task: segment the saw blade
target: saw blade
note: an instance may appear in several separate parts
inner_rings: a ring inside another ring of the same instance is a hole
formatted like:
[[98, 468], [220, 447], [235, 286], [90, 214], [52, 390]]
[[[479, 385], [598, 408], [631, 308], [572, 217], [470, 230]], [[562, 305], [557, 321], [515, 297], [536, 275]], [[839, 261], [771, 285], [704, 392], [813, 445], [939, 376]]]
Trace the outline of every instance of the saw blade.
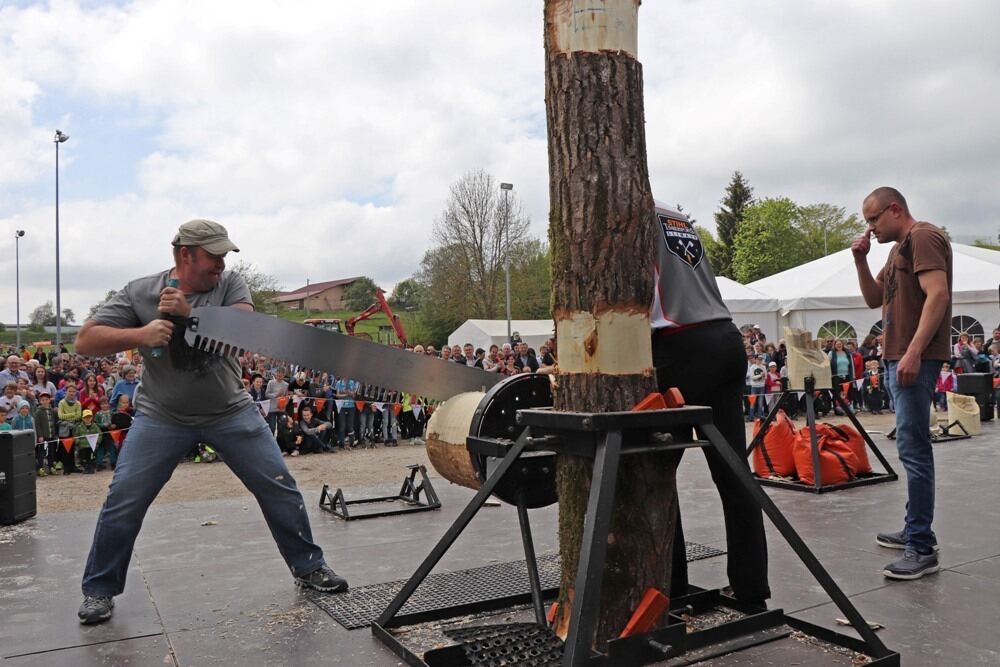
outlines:
[[471, 391], [484, 391], [502, 379], [498, 374], [350, 336], [237, 308], [209, 306], [194, 308], [185, 333], [185, 341], [194, 348], [221, 356], [237, 357], [249, 351], [308, 368], [333, 374], [391, 390], [399, 390], [437, 400], [445, 400], [459, 393]]

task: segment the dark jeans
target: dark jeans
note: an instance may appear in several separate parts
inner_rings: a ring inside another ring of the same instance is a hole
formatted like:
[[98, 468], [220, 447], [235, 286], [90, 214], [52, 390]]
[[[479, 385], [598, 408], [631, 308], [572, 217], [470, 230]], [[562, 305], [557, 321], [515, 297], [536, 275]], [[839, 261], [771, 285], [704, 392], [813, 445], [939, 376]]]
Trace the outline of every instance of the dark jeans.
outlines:
[[887, 361], [886, 379], [896, 410], [896, 444], [899, 458], [906, 472], [908, 497], [904, 527], [908, 546], [922, 553], [930, 553], [934, 543], [932, 532], [935, 498], [935, 474], [932, 444], [928, 422], [936, 382], [943, 362], [926, 360], [921, 363], [917, 381], [906, 387], [900, 386], [896, 377], [898, 361]]
[[[745, 465], [746, 434], [742, 407], [746, 362], [742, 335], [731, 321], [720, 321], [664, 337], [654, 337], [652, 351], [660, 390], [678, 387], [689, 405], [703, 405], [712, 407], [716, 426]], [[722, 460], [711, 448], [705, 448], [705, 454], [712, 477], [721, 498], [725, 524], [728, 554], [727, 573], [736, 598], [744, 600], [762, 600], [770, 597], [767, 575], [767, 552], [762, 511]], [[671, 595], [681, 595], [688, 587], [688, 575], [682, 523], [678, 504], [671, 586]]]
[[282, 457], [272, 434], [255, 405], [250, 405], [246, 410], [202, 428], [187, 427], [160, 421], [143, 414], [136, 415], [127, 442], [120, 453], [108, 494], [99, 516], [82, 583], [83, 594], [95, 596], [113, 596], [122, 593], [135, 541], [148, 508], [185, 454], [198, 442], [211, 442], [232, 470], [255, 496], [281, 555], [295, 576], [305, 575], [324, 565], [323, 551], [313, 542], [309, 521], [302, 496]]

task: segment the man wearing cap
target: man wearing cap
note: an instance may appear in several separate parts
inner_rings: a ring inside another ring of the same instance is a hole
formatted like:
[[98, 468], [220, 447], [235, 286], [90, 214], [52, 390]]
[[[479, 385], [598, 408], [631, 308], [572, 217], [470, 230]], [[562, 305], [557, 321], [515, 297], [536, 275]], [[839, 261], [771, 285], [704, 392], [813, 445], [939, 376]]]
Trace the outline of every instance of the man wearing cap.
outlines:
[[[130, 282], [85, 322], [76, 339], [76, 352], [91, 356], [104, 356], [139, 347], [145, 360], [143, 374], [134, 396], [135, 418], [120, 454], [106, 501], [99, 516], [82, 583], [84, 600], [78, 614], [82, 624], [99, 623], [111, 618], [114, 597], [123, 591], [131, 554], [146, 511], [185, 454], [198, 442], [211, 442], [224, 457], [226, 463], [256, 497], [276, 544], [298, 585], [328, 592], [346, 591], [348, 583], [325, 564], [322, 549], [314, 543], [303, 500], [268, 427], [242, 385], [238, 361], [193, 350], [184, 343], [182, 324], [196, 306], [227, 306], [253, 311], [250, 293], [242, 276], [225, 270], [225, 254], [238, 251], [222, 225], [208, 220], [193, 220], [181, 225], [172, 243], [174, 267]], [[153, 348], [167, 348], [159, 357], [149, 353]], [[168, 287], [168, 280], [177, 280], [177, 287]]]

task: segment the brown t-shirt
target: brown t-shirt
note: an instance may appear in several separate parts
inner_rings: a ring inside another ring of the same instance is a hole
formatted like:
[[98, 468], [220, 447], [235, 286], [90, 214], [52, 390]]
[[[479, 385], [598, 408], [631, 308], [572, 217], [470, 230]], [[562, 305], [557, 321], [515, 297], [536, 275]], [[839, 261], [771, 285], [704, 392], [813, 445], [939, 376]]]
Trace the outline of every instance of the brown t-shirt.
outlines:
[[918, 273], [931, 270], [944, 270], [947, 276], [949, 299], [948, 306], [932, 338], [921, 356], [922, 360], [948, 360], [951, 356], [950, 336], [951, 332], [952, 250], [948, 240], [938, 227], [926, 222], [915, 223], [908, 235], [891, 249], [886, 264], [876, 278], [883, 283], [883, 357], [888, 360], [900, 360], [916, 332], [926, 297], [919, 284]]

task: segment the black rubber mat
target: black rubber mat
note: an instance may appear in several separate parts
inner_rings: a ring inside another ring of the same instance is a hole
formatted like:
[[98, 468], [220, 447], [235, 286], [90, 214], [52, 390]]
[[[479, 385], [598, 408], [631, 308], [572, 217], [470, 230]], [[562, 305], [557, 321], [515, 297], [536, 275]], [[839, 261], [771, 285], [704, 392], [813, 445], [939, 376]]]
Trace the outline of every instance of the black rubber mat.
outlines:
[[[525, 561], [521, 560], [462, 570], [429, 575], [402, 608], [401, 614], [418, 613], [530, 593]], [[347, 593], [331, 594], [310, 590], [307, 595], [318, 606], [346, 629], [355, 629], [369, 626], [389, 604], [404, 584], [405, 579], [350, 589]], [[538, 556], [539, 579], [543, 590], [559, 588], [560, 558], [558, 554]], [[686, 545], [688, 562], [719, 556], [726, 552], [707, 546], [689, 542]]]

